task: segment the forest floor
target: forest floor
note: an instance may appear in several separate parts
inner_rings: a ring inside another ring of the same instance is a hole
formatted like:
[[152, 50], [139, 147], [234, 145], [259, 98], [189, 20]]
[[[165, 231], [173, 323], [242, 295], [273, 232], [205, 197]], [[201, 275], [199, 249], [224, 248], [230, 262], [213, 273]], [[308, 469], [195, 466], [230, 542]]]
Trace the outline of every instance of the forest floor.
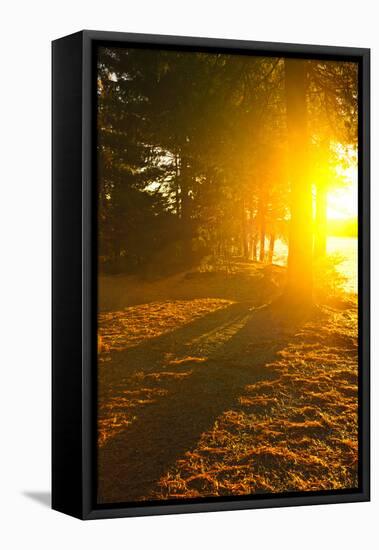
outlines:
[[140, 281], [132, 277], [106, 276], [100, 278], [99, 314], [98, 437], [98, 501], [102, 503], [160, 499], [172, 499], [354, 488], [358, 483], [357, 305], [354, 295], [343, 295], [334, 304], [320, 305], [305, 312], [290, 311], [278, 305], [266, 305], [280, 294], [284, 275], [284, 268], [239, 262], [229, 273], [187, 273], [156, 281]]

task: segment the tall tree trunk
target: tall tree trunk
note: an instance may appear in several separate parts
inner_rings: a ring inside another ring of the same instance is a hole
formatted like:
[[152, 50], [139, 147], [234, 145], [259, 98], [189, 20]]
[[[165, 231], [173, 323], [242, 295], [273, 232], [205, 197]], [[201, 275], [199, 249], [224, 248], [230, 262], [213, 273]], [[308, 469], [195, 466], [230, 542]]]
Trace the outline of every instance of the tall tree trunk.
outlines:
[[257, 234], [255, 231], [253, 235], [252, 233], [250, 236], [250, 258], [254, 261], [258, 260], [257, 259]]
[[316, 204], [315, 227], [315, 231], [314, 254], [315, 258], [322, 258], [326, 256], [327, 238], [326, 234], [327, 224], [327, 191], [325, 183], [319, 183], [316, 187]]
[[271, 264], [272, 264], [274, 252], [275, 242], [276, 239], [274, 234], [272, 232], [270, 235], [269, 247], [268, 256], [268, 263]]
[[264, 261], [265, 257], [265, 229], [264, 224], [262, 224], [260, 230], [260, 240], [259, 257], [259, 261], [262, 262]]
[[180, 158], [179, 154], [176, 154], [175, 157], [175, 202], [176, 214], [179, 219], [181, 216], [181, 207], [180, 186]]
[[248, 241], [247, 226], [246, 213], [245, 202], [243, 199], [242, 202], [241, 216], [242, 220], [242, 250], [244, 259], [247, 260], [249, 259], [249, 250]]
[[190, 185], [190, 173], [187, 158], [182, 156], [181, 163], [181, 171], [180, 184], [181, 192], [180, 197], [181, 201], [181, 219], [183, 246], [183, 259], [186, 264], [190, 265], [192, 260], [192, 249], [191, 240], [192, 236], [191, 231], [191, 226], [190, 199], [189, 195]]
[[287, 285], [286, 295], [289, 300], [301, 304], [311, 301], [313, 280], [312, 269], [313, 249], [312, 220], [312, 189], [309, 171], [306, 94], [306, 61], [294, 59], [285, 59], [285, 84], [289, 154], [289, 164], [291, 187], [291, 216], [289, 240]]
[[265, 258], [265, 249], [266, 227], [266, 209], [265, 198], [261, 194], [259, 204], [259, 239], [260, 243], [259, 256], [259, 261], [263, 262]]

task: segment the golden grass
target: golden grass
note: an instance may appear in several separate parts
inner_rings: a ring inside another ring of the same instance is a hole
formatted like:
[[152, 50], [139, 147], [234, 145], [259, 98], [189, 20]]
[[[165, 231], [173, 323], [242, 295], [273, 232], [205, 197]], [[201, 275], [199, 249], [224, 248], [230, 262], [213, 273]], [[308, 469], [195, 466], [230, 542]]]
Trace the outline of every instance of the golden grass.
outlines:
[[355, 308], [345, 312], [323, 308], [323, 317], [308, 323], [279, 355], [278, 360], [266, 366], [277, 377], [247, 386], [233, 409], [224, 412], [216, 421], [212, 429], [202, 435], [197, 446], [176, 462], [160, 480], [159, 487], [154, 493], [155, 498], [183, 498], [230, 495], [340, 489], [357, 487], [358, 480], [357, 361], [357, 313]]
[[160, 336], [202, 317], [206, 314], [228, 306], [232, 301], [221, 299], [200, 298], [191, 300], [168, 300], [126, 307], [120, 311], [113, 311], [99, 314], [98, 322], [99, 326], [98, 334], [99, 340], [99, 361], [105, 361], [110, 360], [109, 353], [113, 351], [120, 351], [135, 346], [149, 339]]
[[[183, 395], [183, 388], [191, 395], [193, 380], [197, 376], [199, 415], [207, 408], [207, 384], [221, 392], [232, 392], [239, 367], [246, 374], [258, 353], [270, 357], [261, 364], [259, 381], [254, 374], [247, 380], [258, 380], [253, 383], [242, 383], [237, 396], [211, 420], [210, 427], [198, 434], [198, 441], [168, 464], [166, 470], [143, 495], [138, 493], [137, 499], [171, 499], [353, 488], [358, 484], [358, 437], [357, 308], [354, 300], [344, 301], [344, 308], [320, 306], [319, 313], [295, 332], [283, 338], [283, 345], [273, 352], [277, 337], [274, 329], [264, 327], [262, 338], [256, 339], [247, 332], [245, 349], [229, 345], [229, 356], [217, 356], [217, 369], [213, 365], [216, 350], [242, 331], [250, 305], [244, 305], [245, 310], [228, 312], [228, 308], [240, 307], [235, 296], [204, 298], [196, 295], [197, 279], [190, 278], [191, 294], [187, 297], [162, 299], [158, 294], [170, 295], [173, 282], [157, 285], [157, 296], [149, 286], [152, 301], [100, 313], [99, 392], [98, 439], [101, 459], [105, 465], [110, 453], [118, 454], [131, 443], [128, 439], [131, 428], [149, 409], [153, 411], [151, 425], [163, 434], [170, 433], [171, 425], [160, 426], [160, 414], [165, 413], [168, 400], [179, 408], [182, 402], [171, 397]], [[254, 275], [244, 293], [254, 294], [256, 286], [261, 284], [254, 265]], [[145, 456], [146, 463], [135, 469], [143, 480], [147, 463], [154, 463], [155, 456]], [[184, 292], [181, 278], [172, 295]], [[172, 441], [180, 441], [181, 434], [175, 433]], [[221, 278], [216, 293], [222, 295]], [[207, 378], [208, 368], [213, 371], [212, 379]], [[177, 409], [171, 411], [172, 418], [177, 415]], [[219, 377], [223, 385], [219, 389]]]

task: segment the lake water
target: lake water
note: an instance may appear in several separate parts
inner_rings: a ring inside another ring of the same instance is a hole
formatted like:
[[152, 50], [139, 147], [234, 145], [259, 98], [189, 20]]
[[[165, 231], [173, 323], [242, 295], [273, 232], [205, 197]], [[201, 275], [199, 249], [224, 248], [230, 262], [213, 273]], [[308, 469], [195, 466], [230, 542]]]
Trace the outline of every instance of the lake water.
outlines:
[[[358, 293], [358, 238], [327, 237], [327, 254], [337, 254], [342, 260], [336, 267], [337, 271], [341, 273], [346, 279], [344, 287], [347, 292]], [[273, 262], [279, 265], [286, 265], [287, 259], [287, 244], [279, 240], [275, 244], [275, 253], [273, 258]]]

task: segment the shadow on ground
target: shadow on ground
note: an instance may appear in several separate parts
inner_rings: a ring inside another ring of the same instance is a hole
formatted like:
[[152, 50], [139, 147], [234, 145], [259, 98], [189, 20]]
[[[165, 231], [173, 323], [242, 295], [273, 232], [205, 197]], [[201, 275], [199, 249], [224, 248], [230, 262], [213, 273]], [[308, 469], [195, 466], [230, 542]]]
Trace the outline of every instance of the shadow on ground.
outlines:
[[146, 304], [154, 301], [205, 298], [221, 298], [241, 302], [254, 299], [255, 305], [264, 303], [277, 295], [284, 281], [285, 271], [283, 267], [275, 265], [264, 265], [254, 262], [248, 262], [244, 261], [234, 265], [235, 271], [228, 273], [221, 271], [201, 272], [197, 271], [177, 274], [167, 277], [152, 280], [123, 275], [115, 276], [100, 275], [98, 280], [99, 288], [99, 299], [98, 303], [99, 311], [115, 311], [131, 305]]
[[[98, 503], [124, 502], [148, 499], [153, 494], [159, 480], [171, 465], [187, 451], [193, 448], [203, 433], [211, 428], [219, 415], [233, 406], [247, 384], [252, 384], [263, 379], [269, 380], [276, 376], [267, 365], [274, 361], [279, 351], [284, 349], [305, 319], [304, 315], [290, 315], [288, 310], [271, 306], [253, 309], [248, 303], [238, 303], [212, 313], [171, 333], [152, 339], [132, 349], [112, 353], [111, 362], [99, 366], [99, 395], [100, 415], [108, 416], [110, 435], [98, 452]], [[119, 416], [131, 414], [129, 422], [112, 431], [112, 415], [115, 409], [107, 409], [108, 403], [116, 403]], [[129, 395], [142, 389], [149, 394], [149, 398], [136, 403], [131, 408]]]

